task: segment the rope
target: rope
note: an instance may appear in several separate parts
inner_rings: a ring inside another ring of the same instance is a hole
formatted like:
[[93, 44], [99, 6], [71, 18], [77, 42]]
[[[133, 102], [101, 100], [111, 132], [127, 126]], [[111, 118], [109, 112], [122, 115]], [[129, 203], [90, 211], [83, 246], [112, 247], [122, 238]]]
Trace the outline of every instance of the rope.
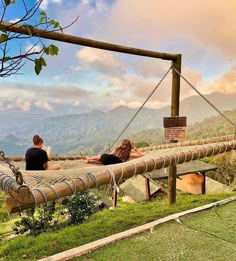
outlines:
[[119, 135], [107, 150], [106, 150], [107, 152], [111, 150], [111, 149], [114, 145], [119, 139], [129, 126], [141, 110], [153, 94], [163, 81], [170, 71], [172, 67], [171, 65], [170, 67], [153, 90], [149, 95], [141, 106], [134, 115], [122, 131]]
[[173, 70], [183, 79], [184, 79], [187, 84], [200, 96], [214, 109], [227, 121], [234, 127], [235, 131], [236, 134], [236, 124], [234, 123], [228, 118], [214, 105], [199, 91], [181, 74], [176, 68], [172, 65]]

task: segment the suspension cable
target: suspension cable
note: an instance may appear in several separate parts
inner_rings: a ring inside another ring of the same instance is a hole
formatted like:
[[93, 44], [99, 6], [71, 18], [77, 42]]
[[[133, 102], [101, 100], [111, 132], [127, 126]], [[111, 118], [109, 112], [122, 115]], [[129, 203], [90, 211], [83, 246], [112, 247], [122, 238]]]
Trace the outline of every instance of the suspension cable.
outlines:
[[191, 88], [198, 94], [213, 108], [227, 121], [235, 128], [235, 132], [236, 130], [236, 124], [234, 123], [228, 118], [214, 105], [201, 93], [200, 92], [200, 91], [195, 88], [183, 75], [172, 65], [172, 67], [179, 76], [184, 79], [186, 83], [188, 83]]
[[168, 74], [172, 68], [172, 66], [170, 66], [170, 67], [153, 90], [149, 95], [141, 106], [136, 112], [134, 115], [125, 127], [120, 134], [110, 146], [106, 151], [110, 151], [111, 149], [118, 140], [126, 130], [138, 114], [150, 98], [153, 94], [163, 81]]

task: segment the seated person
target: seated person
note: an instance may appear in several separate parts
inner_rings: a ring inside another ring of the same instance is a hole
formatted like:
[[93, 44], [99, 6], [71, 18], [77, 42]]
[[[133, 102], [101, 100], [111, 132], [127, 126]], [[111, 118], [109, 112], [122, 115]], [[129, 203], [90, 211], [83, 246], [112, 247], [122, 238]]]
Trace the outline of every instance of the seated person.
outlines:
[[[104, 154], [91, 157], [86, 157], [86, 163], [91, 163], [107, 165], [121, 163], [126, 161], [130, 159], [131, 158], [137, 158], [143, 156], [142, 152], [138, 149], [135, 146], [133, 142], [132, 144], [129, 140], [125, 139], [124, 139], [122, 143], [122, 144], [109, 154], [106, 153]], [[134, 152], [131, 151], [134, 150]]]
[[58, 164], [52, 165], [54, 166], [49, 166], [48, 161], [48, 156], [46, 151], [42, 149], [43, 147], [43, 140], [39, 135], [35, 135], [33, 138], [33, 147], [28, 149], [25, 155], [26, 166], [26, 170], [58, 170], [60, 169], [60, 165]]

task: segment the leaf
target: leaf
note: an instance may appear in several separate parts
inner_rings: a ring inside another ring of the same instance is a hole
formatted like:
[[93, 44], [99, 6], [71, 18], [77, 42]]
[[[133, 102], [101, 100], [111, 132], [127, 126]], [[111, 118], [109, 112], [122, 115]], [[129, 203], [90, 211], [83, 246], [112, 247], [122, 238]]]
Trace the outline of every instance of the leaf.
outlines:
[[44, 51], [48, 56], [50, 53], [50, 48], [48, 47], [44, 47]]
[[40, 14], [40, 23], [44, 23], [43, 22], [46, 18], [47, 17], [45, 12], [43, 11], [41, 11]]
[[47, 66], [45, 59], [42, 57], [40, 57], [39, 61], [42, 67], [43, 66]]
[[60, 26], [59, 23], [60, 22], [56, 22], [54, 25], [54, 28], [58, 28]]
[[51, 19], [50, 22], [51, 25], [53, 25], [57, 22], [55, 20]]
[[57, 46], [53, 45], [49, 46], [51, 47], [50, 50], [50, 54], [53, 55], [58, 55], [59, 49]]
[[0, 43], [4, 42], [8, 40], [8, 35], [6, 34], [1, 34], [0, 37]]
[[46, 17], [46, 12], [45, 11], [41, 11], [40, 14], [40, 16], [42, 16]]
[[43, 22], [45, 18], [46, 17], [41, 16], [39, 22], [42, 23], [43, 23]]
[[39, 75], [42, 69], [42, 66], [39, 60], [40, 59], [35, 59], [35, 71], [37, 75]]

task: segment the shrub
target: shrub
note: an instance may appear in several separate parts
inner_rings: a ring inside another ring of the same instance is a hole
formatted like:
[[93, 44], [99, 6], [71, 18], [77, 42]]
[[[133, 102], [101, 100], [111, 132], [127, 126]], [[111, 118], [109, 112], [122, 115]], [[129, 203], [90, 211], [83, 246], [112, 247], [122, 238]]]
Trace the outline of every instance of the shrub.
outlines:
[[92, 214], [96, 212], [98, 208], [97, 202], [97, 198], [92, 194], [87, 192], [80, 192], [82, 193], [77, 193], [71, 197], [67, 197], [62, 200], [62, 206], [66, 207], [65, 208], [65, 211], [61, 214], [66, 214], [69, 216], [71, 225], [72, 224], [79, 224], [81, 223], [85, 220]]
[[56, 205], [55, 201], [46, 204], [42, 206], [39, 206], [37, 209], [33, 208], [29, 209], [23, 212], [23, 216], [22, 217], [19, 221], [15, 222], [15, 226], [13, 228], [14, 233], [17, 234], [23, 234], [27, 232], [32, 235], [36, 236], [53, 228], [58, 225], [58, 221], [54, 219], [55, 209], [56, 211], [55, 206]]

